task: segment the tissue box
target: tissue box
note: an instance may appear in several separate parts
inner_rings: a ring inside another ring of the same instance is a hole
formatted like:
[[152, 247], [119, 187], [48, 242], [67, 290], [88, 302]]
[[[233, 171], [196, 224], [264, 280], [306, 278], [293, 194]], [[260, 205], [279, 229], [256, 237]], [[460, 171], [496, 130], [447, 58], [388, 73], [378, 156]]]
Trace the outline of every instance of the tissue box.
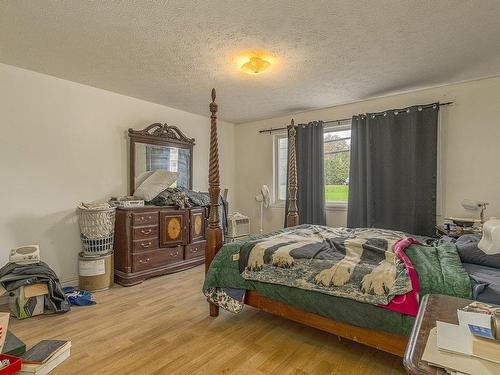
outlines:
[[46, 284], [34, 284], [22, 286], [9, 294], [9, 306], [12, 313], [19, 319], [23, 319], [42, 314], [44, 313], [44, 300], [46, 295], [48, 295], [48, 288]]

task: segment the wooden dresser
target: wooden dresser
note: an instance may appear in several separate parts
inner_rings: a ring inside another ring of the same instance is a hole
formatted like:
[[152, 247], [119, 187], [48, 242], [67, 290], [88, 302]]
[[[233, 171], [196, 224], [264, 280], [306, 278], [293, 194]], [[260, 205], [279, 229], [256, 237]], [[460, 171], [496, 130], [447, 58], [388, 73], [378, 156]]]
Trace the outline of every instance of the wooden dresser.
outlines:
[[146, 206], [139, 208], [117, 208], [116, 213], [114, 251], [115, 282], [124, 286], [129, 286], [138, 284], [151, 277], [184, 270], [204, 263], [205, 257], [206, 208], [178, 209], [168, 206]]

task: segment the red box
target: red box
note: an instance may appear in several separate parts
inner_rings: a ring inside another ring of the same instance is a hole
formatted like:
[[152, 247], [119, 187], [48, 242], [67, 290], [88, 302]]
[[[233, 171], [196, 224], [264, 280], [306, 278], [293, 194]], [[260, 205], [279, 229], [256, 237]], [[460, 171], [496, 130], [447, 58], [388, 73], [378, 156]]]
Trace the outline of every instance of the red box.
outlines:
[[17, 372], [21, 370], [21, 367], [22, 363], [21, 358], [20, 358], [13, 356], [8, 355], [0, 354], [0, 361], [6, 359], [10, 360], [10, 365], [4, 368], [0, 369], [0, 375], [12, 375]]

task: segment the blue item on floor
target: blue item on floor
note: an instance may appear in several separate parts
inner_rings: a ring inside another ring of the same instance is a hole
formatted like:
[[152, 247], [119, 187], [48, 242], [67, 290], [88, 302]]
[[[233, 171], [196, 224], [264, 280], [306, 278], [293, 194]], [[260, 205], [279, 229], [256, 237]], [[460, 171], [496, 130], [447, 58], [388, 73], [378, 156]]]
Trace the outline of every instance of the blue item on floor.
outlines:
[[88, 291], [83, 290], [79, 290], [72, 287], [67, 287], [62, 289], [72, 306], [73, 305], [82, 306], [93, 305], [97, 303], [92, 300], [92, 293]]

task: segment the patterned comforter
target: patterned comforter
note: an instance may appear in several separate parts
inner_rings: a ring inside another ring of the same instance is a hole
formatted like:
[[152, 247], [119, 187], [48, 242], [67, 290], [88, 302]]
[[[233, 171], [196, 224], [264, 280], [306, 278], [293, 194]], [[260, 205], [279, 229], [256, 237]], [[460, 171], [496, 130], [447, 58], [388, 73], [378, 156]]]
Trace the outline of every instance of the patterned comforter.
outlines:
[[333, 228], [311, 225], [302, 225], [272, 236], [247, 242], [242, 246], [239, 256], [239, 270], [244, 279], [288, 286], [353, 299], [361, 302], [379, 305], [387, 305], [395, 296], [407, 294], [413, 288], [405, 264], [393, 252], [395, 244], [407, 237], [401, 232], [378, 229], [355, 228]]
[[[418, 283], [417, 288], [413, 287], [412, 277], [412, 292], [394, 297], [388, 305], [379, 305], [364, 303], [348, 297], [341, 297], [315, 289], [308, 289], [252, 280], [243, 277], [247, 272], [246, 267], [240, 272], [239, 261], [249, 241], [255, 243], [297, 228], [279, 229], [269, 234], [252, 236], [249, 240], [232, 242], [224, 245], [211, 262], [202, 290], [208, 300], [222, 308], [237, 314], [243, 309], [246, 290], [255, 291], [260, 295], [330, 319], [357, 326], [408, 336], [413, 326], [415, 313], [406, 312], [406, 301], [408, 296], [417, 297], [416, 305], [418, 309], [418, 300], [428, 293], [449, 295], [464, 298], [472, 298], [469, 276], [462, 265], [455, 245], [449, 242], [433, 241], [421, 238], [422, 243], [414, 242], [410, 236], [397, 243], [394, 249], [398, 257], [404, 260], [411, 277], [411, 269]], [[264, 257], [263, 269], [272, 265], [271, 249]], [[404, 305], [405, 309], [395, 309], [396, 305]], [[353, 279], [361, 277], [356, 271]], [[297, 263], [303, 260], [293, 258]], [[329, 289], [334, 289], [335, 285], [330, 285]], [[402, 266], [398, 260], [398, 267]]]

